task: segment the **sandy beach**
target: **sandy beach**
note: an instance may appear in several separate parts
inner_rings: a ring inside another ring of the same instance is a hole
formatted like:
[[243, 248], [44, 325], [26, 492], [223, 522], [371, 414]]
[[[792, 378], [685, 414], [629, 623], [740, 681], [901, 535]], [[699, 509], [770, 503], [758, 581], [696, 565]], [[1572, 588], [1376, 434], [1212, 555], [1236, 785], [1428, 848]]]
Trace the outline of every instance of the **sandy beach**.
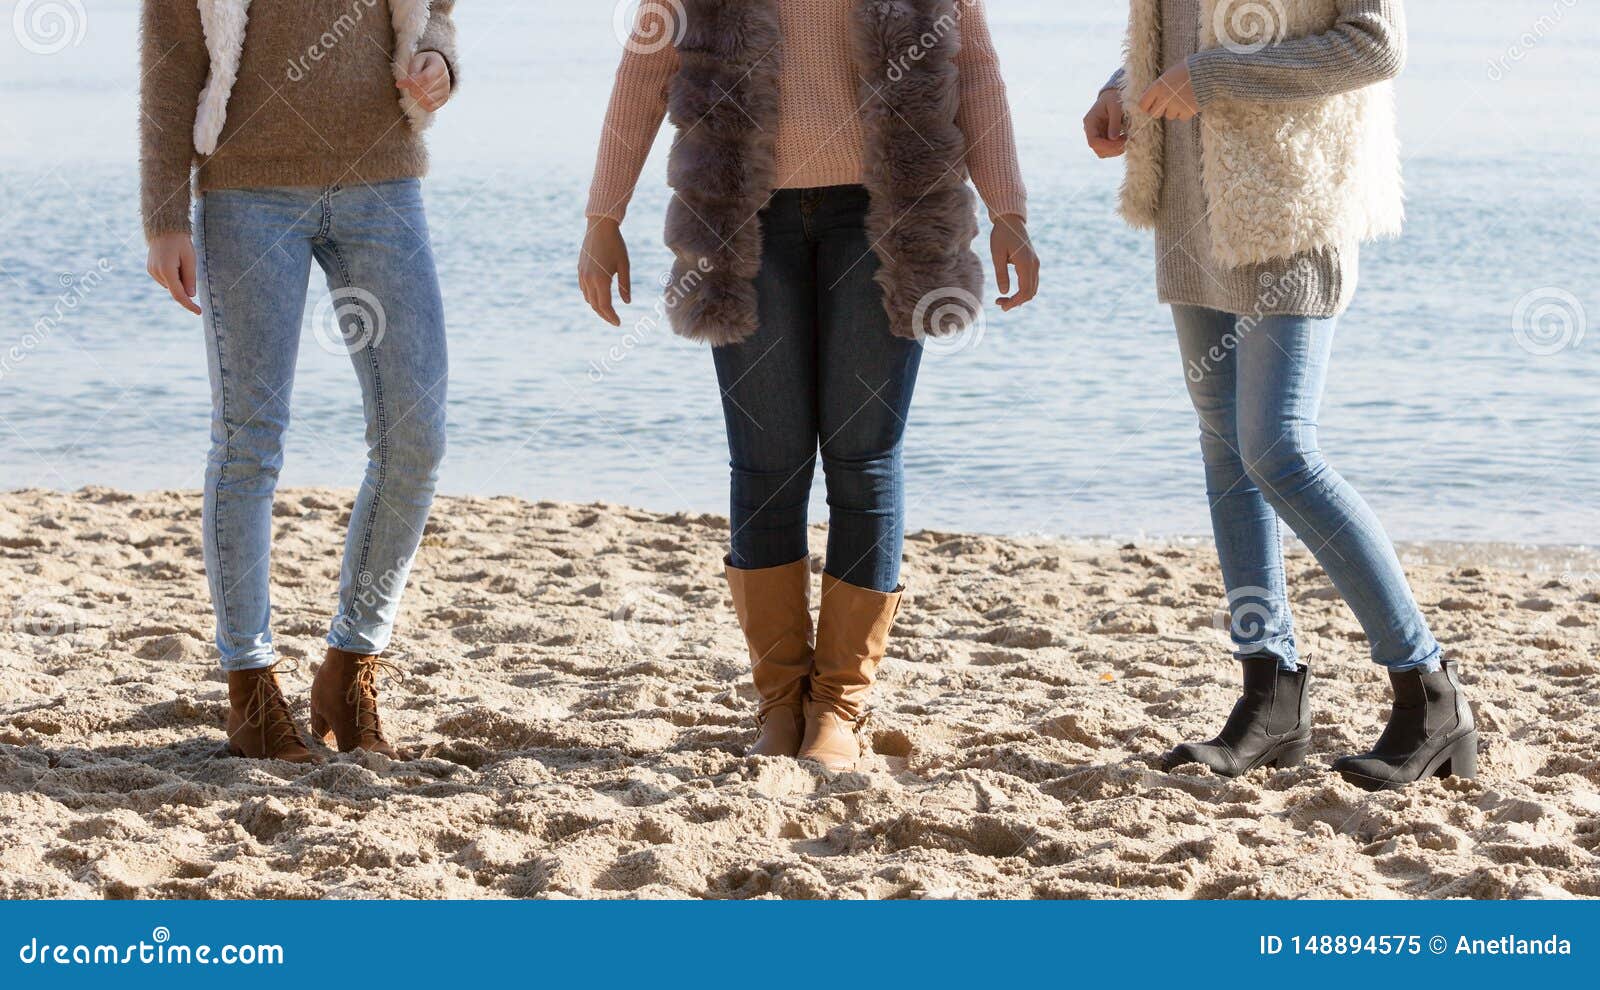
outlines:
[[[198, 493], [91, 490], [0, 495], [0, 895], [7, 897], [790, 897], [1600, 897], [1600, 563], [1576, 551], [1454, 546], [1404, 547], [1418, 596], [1472, 691], [1483, 736], [1478, 780], [1431, 780], [1403, 792], [1368, 794], [1328, 773], [1330, 759], [1371, 742], [1386, 712], [1387, 680], [1366, 658], [1359, 627], [1303, 550], [1289, 560], [1301, 640], [1315, 671], [1316, 744], [1308, 764], [1227, 781], [1196, 767], [1161, 773], [1156, 756], [1177, 741], [1210, 735], [1232, 702], [1236, 672], [1219, 625], [1220, 579], [1206, 543], [1056, 541], [920, 532], [907, 539], [908, 592], [870, 726], [876, 754], [868, 771], [835, 775], [791, 761], [744, 757], [755, 699], [719, 566], [725, 519], [503, 498], [448, 497], [436, 505], [392, 651], [407, 675], [385, 687], [386, 723], [424, 755], [406, 763], [358, 753], [309, 769], [221, 756], [226, 693], [214, 660], [198, 533]], [[279, 496], [274, 586], [279, 648], [302, 664], [285, 682], [300, 719], [335, 586], [350, 492], [300, 488]]]

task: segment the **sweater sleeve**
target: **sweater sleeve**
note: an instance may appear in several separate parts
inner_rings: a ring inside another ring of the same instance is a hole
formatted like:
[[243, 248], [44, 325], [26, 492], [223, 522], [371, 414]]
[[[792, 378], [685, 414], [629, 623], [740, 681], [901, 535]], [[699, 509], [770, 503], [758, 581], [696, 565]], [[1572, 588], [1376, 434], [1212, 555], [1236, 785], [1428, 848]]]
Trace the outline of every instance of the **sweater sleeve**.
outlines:
[[418, 51], [435, 51], [445, 59], [450, 75], [452, 93], [459, 85], [459, 75], [455, 25], [452, 16], [457, 0], [432, 0], [429, 19], [418, 44]]
[[143, 0], [141, 33], [140, 140], [141, 209], [146, 238], [190, 230], [191, 168], [194, 156], [194, 126], [199, 97], [210, 68], [198, 8], [192, 0]]
[[974, 184], [992, 216], [1013, 214], [1026, 218], [1026, 191], [1020, 168], [1006, 88], [981, 0], [970, 0], [961, 19], [961, 47], [953, 60], [959, 71], [960, 101], [956, 120], [966, 139], [966, 162]]
[[1209, 49], [1189, 57], [1188, 63], [1197, 100], [1202, 108], [1219, 98], [1255, 102], [1297, 102], [1359, 89], [1398, 76], [1406, 59], [1406, 30], [1401, 0], [1340, 0], [1340, 17], [1329, 31], [1272, 45], [1255, 52]]
[[668, 87], [678, 68], [678, 55], [675, 47], [661, 42], [658, 29], [642, 22], [651, 6], [640, 6], [640, 23], [635, 26], [618, 68], [605, 118], [585, 213], [589, 218], [604, 217], [621, 222], [668, 108]]

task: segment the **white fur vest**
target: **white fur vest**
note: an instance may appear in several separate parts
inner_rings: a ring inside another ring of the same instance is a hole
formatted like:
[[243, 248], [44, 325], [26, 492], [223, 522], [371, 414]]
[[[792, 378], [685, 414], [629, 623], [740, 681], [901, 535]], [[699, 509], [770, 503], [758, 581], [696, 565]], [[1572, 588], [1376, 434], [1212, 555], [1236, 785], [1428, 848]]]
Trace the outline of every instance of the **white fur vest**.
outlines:
[[[854, 0], [851, 37], [864, 139], [863, 184], [871, 195], [866, 231], [880, 265], [876, 275], [893, 334], [916, 338], [955, 331], [970, 323], [982, 289], [982, 268], [970, 245], [978, 230], [974, 194], [966, 183], [965, 139], [955, 120], [959, 102], [958, 70], [952, 59], [960, 44], [954, 0]], [[757, 329], [756, 278], [762, 255], [760, 212], [773, 190], [773, 141], [779, 114], [780, 0], [682, 0], [683, 22], [676, 44], [681, 66], [669, 89], [669, 116], [678, 130], [668, 164], [668, 180], [675, 192], [667, 212], [666, 241], [675, 256], [668, 320], [679, 334], [719, 346], [745, 339]]]
[[[225, 122], [228, 103], [241, 61], [251, 0], [197, 0], [209, 58], [209, 74], [200, 98], [193, 134], [195, 150], [203, 156], [214, 153]], [[394, 74], [397, 81], [406, 76], [408, 64], [428, 23], [431, 0], [388, 0], [395, 37], [394, 56]], [[420, 106], [408, 92], [399, 100], [415, 130], [422, 130], [430, 124], [432, 115]]]
[[[1202, 111], [1200, 122], [1202, 179], [1214, 257], [1231, 267], [1285, 259], [1318, 248], [1347, 245], [1400, 233], [1404, 212], [1392, 85], [1383, 83], [1309, 102], [1263, 104], [1219, 99]], [[1148, 228], [1157, 224], [1164, 164], [1164, 122], [1139, 111], [1138, 99], [1163, 72], [1161, 0], [1132, 0], [1122, 94], [1128, 119], [1127, 172], [1121, 195], [1121, 213], [1135, 227]], [[1246, 46], [1247, 50], [1328, 31], [1337, 23], [1344, 0], [1201, 0], [1199, 50]]]

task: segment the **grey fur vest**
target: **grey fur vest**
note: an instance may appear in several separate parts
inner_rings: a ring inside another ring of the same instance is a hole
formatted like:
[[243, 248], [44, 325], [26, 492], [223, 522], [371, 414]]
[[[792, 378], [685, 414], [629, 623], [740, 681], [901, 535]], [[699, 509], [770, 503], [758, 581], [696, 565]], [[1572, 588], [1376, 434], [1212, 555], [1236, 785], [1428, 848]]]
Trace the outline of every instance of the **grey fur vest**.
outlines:
[[[871, 196], [866, 230], [880, 265], [876, 277], [893, 334], [916, 338], [959, 330], [965, 323], [948, 319], [952, 299], [977, 306], [983, 270], [970, 245], [978, 231], [974, 195], [966, 182], [965, 139], [955, 120], [959, 101], [958, 70], [952, 59], [960, 44], [953, 0], [855, 0], [852, 29], [852, 51], [865, 137], [863, 183]], [[760, 212], [773, 191], [773, 139], [778, 123], [778, 82], [782, 43], [777, 0], [682, 0], [685, 20], [676, 44], [681, 66], [669, 89], [669, 117], [678, 130], [668, 163], [668, 181], [675, 193], [667, 211], [666, 242], [675, 256], [668, 314], [675, 332], [720, 346], [748, 338], [757, 328], [756, 276], [762, 255]]]

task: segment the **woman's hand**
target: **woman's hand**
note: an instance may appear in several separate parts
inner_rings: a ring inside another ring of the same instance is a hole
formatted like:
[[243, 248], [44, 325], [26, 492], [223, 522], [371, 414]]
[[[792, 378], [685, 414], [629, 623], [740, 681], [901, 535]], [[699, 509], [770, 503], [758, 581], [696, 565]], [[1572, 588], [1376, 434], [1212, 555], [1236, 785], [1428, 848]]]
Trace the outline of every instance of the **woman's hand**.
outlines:
[[1126, 136], [1121, 91], [1113, 86], [1102, 91], [1091, 109], [1084, 119], [1085, 132], [1089, 146], [1101, 159], [1114, 158], [1122, 155], [1126, 148]]
[[407, 66], [408, 75], [396, 83], [397, 87], [409, 94], [427, 111], [432, 112], [442, 107], [451, 98], [452, 84], [448, 64], [440, 53], [430, 50], [419, 52], [413, 56]]
[[200, 315], [202, 310], [194, 300], [197, 290], [197, 272], [196, 255], [192, 240], [187, 232], [171, 232], [158, 235], [149, 242], [147, 256], [147, 270], [152, 279], [168, 290], [174, 300], [194, 314]]
[[[1002, 310], [1007, 312], [1028, 302], [1038, 293], [1040, 262], [1032, 247], [1024, 218], [1009, 214], [994, 218], [990, 243], [998, 288], [1003, 295], [995, 301]], [[1011, 292], [1010, 268], [1015, 268], [1017, 276], [1017, 292], [1008, 296], [1004, 295]]]
[[604, 217], [591, 217], [581, 250], [578, 268], [578, 280], [585, 299], [595, 312], [613, 326], [620, 326], [621, 321], [612, 304], [611, 285], [613, 276], [617, 278], [619, 296], [624, 304], [632, 303], [628, 251], [617, 221]]
[[1189, 120], [1201, 112], [1187, 63], [1181, 63], [1167, 71], [1144, 93], [1139, 102], [1140, 109], [1153, 117], [1171, 120]]

